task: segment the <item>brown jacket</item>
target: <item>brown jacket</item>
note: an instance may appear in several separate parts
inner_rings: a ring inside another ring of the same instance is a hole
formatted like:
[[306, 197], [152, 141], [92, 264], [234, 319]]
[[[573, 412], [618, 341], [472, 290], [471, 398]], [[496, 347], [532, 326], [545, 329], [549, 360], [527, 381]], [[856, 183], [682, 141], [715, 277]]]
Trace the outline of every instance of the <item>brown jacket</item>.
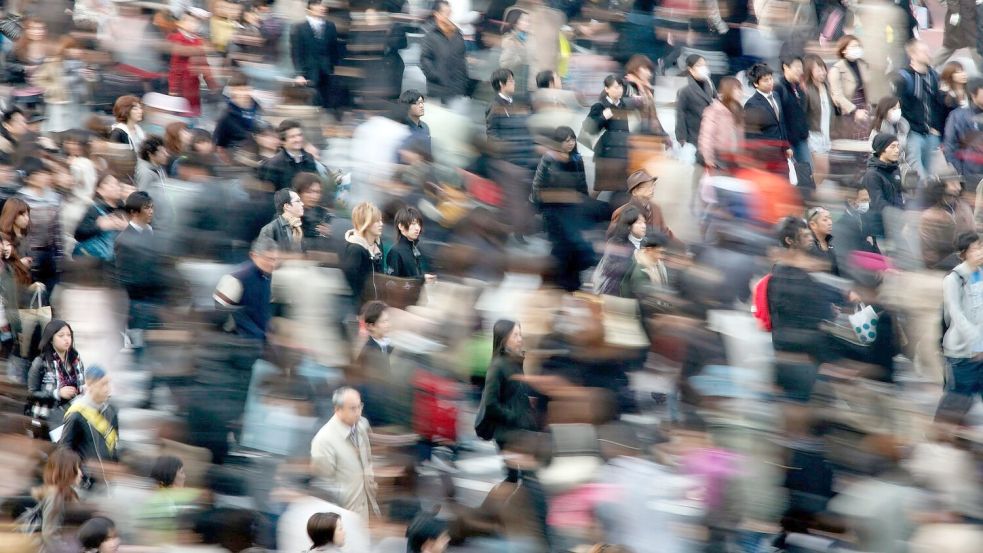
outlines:
[[923, 261], [926, 267], [931, 269], [947, 257], [955, 252], [955, 239], [962, 233], [974, 231], [975, 227], [973, 212], [966, 202], [959, 200], [951, 213], [945, 209], [935, 206], [926, 209], [921, 216], [919, 226], [919, 231]]
[[[833, 104], [839, 109], [841, 114], [848, 115], [854, 112], [857, 108], [853, 103], [852, 99], [859, 85], [854, 73], [845, 59], [841, 59], [830, 68], [828, 79]], [[870, 89], [869, 84], [870, 80], [868, 64], [864, 61], [859, 59], [858, 64], [861, 77], [867, 97], [867, 104], [871, 104], [879, 100], [878, 98], [871, 98], [869, 93]]]
[[608, 233], [612, 232], [623, 210], [630, 205], [634, 205], [642, 212], [646, 219], [647, 227], [663, 233], [670, 239], [669, 247], [676, 249], [685, 249], [683, 242], [676, 238], [674, 234], [668, 225], [658, 204], [653, 202], [643, 203], [633, 198], [630, 202], [620, 207], [613, 212], [609, 226]]

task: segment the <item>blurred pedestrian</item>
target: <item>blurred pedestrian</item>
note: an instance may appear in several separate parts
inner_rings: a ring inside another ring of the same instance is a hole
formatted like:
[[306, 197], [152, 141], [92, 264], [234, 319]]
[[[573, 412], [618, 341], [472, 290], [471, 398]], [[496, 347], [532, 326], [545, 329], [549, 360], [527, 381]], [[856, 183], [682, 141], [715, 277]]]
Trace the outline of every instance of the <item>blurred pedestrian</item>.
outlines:
[[810, 53], [803, 58], [803, 80], [805, 92], [805, 114], [809, 124], [809, 134], [808, 143], [812, 158], [813, 174], [814, 182], [818, 185], [824, 182], [829, 173], [829, 153], [831, 149], [831, 135], [836, 109], [833, 103], [827, 78], [828, 74], [827, 66], [821, 57]]
[[38, 418], [47, 420], [51, 428], [60, 426], [69, 404], [82, 392], [84, 384], [84, 365], [75, 346], [73, 329], [64, 321], [56, 319], [49, 322], [45, 327], [41, 337], [39, 356], [34, 359], [28, 375], [28, 390], [31, 394], [32, 414]]
[[646, 234], [647, 225], [644, 215], [634, 206], [630, 205], [621, 212], [613, 226], [609, 231], [603, 255], [595, 270], [594, 277], [594, 293], [599, 294], [620, 295], [623, 287], [624, 281], [629, 278], [634, 252], [639, 249], [642, 240]]
[[318, 174], [302, 172], [297, 174], [292, 181], [292, 188], [300, 197], [303, 204], [302, 227], [305, 251], [325, 251], [329, 248], [328, 239], [332, 236], [331, 223], [332, 217], [330, 211], [322, 205], [322, 194], [323, 184]]
[[685, 249], [684, 244], [676, 238], [666, 221], [660, 206], [653, 201], [655, 190], [655, 183], [658, 179], [642, 169], [631, 174], [627, 180], [627, 188], [630, 198], [628, 202], [615, 210], [612, 215], [607, 234], [611, 235], [620, 218], [622, 212], [632, 206], [642, 214], [648, 227], [664, 234], [669, 237], [671, 247], [678, 249]]
[[278, 190], [274, 195], [273, 201], [276, 214], [275, 218], [261, 229], [259, 236], [269, 239], [276, 243], [281, 253], [302, 253], [304, 244], [302, 227], [303, 221], [304, 205], [298, 193], [291, 189], [286, 188]]
[[[960, 396], [971, 401], [974, 396], [983, 394], [983, 334], [980, 329], [983, 322], [983, 274], [980, 269], [983, 264], [983, 240], [974, 232], [960, 234], [955, 243], [961, 263], [946, 275], [943, 281], [942, 346], [947, 368], [946, 392], [939, 407], [952, 404], [952, 396]], [[970, 402], [964, 412], [969, 410]]]
[[139, 191], [131, 194], [126, 200], [124, 208], [130, 223], [117, 237], [114, 247], [114, 254], [117, 278], [127, 293], [129, 300], [128, 328], [127, 335], [129, 343], [140, 352], [143, 347], [143, 334], [157, 319], [157, 309], [165, 303], [166, 295], [165, 279], [162, 270], [162, 255], [161, 244], [151, 225], [154, 221], [155, 211], [154, 200], [145, 192]]
[[375, 205], [366, 202], [356, 205], [352, 210], [351, 217], [354, 228], [346, 232], [344, 248], [341, 253], [341, 265], [350, 288], [355, 305], [360, 306], [363, 301], [382, 298], [380, 292], [376, 287], [376, 275], [385, 275], [385, 266], [381, 245], [381, 237], [383, 228], [382, 213]]
[[740, 150], [744, 141], [744, 109], [741, 102], [743, 95], [742, 85], [737, 78], [727, 76], [720, 79], [718, 98], [703, 112], [698, 141], [698, 150], [707, 170], [723, 169], [720, 153], [735, 153]]
[[623, 100], [624, 87], [620, 79], [613, 75], [608, 75], [603, 82], [603, 90], [597, 102], [592, 105], [584, 125], [589, 134], [598, 135], [593, 145], [595, 169], [595, 175], [593, 188], [594, 192], [619, 190], [627, 172], [627, 162], [629, 146], [629, 110]]
[[898, 71], [898, 77], [893, 84], [900, 101], [902, 115], [910, 126], [906, 144], [906, 160], [916, 172], [921, 180], [931, 175], [933, 158], [940, 145], [945, 123], [946, 110], [943, 97], [940, 91], [940, 77], [930, 65], [930, 53], [928, 45], [916, 38], [907, 43], [906, 52], [909, 59], [909, 66]]
[[951, 61], [945, 64], [939, 74], [939, 78], [940, 82], [939, 89], [945, 109], [945, 120], [950, 112], [956, 109], [969, 106], [970, 100], [967, 90], [967, 85], [969, 77], [962, 63], [955, 61]]
[[530, 45], [528, 41], [528, 37], [531, 24], [531, 16], [525, 11], [518, 8], [510, 8], [506, 13], [503, 31], [499, 67], [511, 70], [515, 78], [515, 90], [518, 98], [525, 99], [528, 95], [530, 88]]
[[825, 263], [825, 270], [836, 276], [840, 275], [836, 253], [832, 244], [833, 238], [832, 234], [833, 224], [832, 216], [826, 208], [817, 206], [809, 209], [806, 213], [806, 220], [809, 228], [813, 235], [813, 241], [808, 252]]
[[[704, 111], [713, 101], [718, 94], [711, 80], [710, 68], [705, 58], [697, 54], [691, 54], [686, 59], [686, 85], [679, 89], [676, 100], [676, 122], [675, 137], [680, 146], [690, 145], [695, 149], [697, 145]], [[702, 157], [697, 155], [697, 162], [702, 163]]]
[[959, 262], [955, 246], [956, 238], [966, 233], [973, 233], [976, 227], [972, 209], [962, 198], [962, 185], [959, 178], [944, 178], [934, 177], [924, 186], [924, 202], [927, 207], [920, 216], [919, 225], [920, 249], [925, 267], [931, 269], [952, 270]]
[[175, 210], [175, 203], [168, 186], [168, 178], [165, 166], [169, 159], [169, 154], [162, 138], [155, 135], [149, 135], [144, 141], [140, 148], [134, 178], [137, 189], [147, 194], [154, 199], [154, 206], [155, 216], [153, 221], [158, 229], [173, 231], [177, 214]]
[[61, 551], [66, 544], [66, 539], [61, 535], [66, 512], [79, 502], [79, 488], [83, 479], [82, 460], [76, 452], [64, 447], [58, 447], [49, 455], [44, 467], [42, 485], [32, 490], [31, 495], [37, 502], [37, 515], [39, 516], [42, 551]]
[[83, 394], [73, 401], [66, 411], [59, 444], [76, 452], [83, 462], [91, 462], [100, 467], [102, 474], [97, 475], [105, 481], [106, 477], [104, 463], [116, 463], [119, 459], [119, 425], [117, 409], [108, 402], [111, 396], [111, 378], [105, 370], [97, 366], [87, 368], [84, 376], [85, 386]]
[[345, 544], [345, 532], [340, 515], [336, 513], [317, 513], [310, 517], [307, 524], [307, 533], [312, 543], [310, 551], [315, 552], [335, 552], [340, 551]]
[[967, 85], [967, 90], [970, 100], [970, 105], [953, 111], [946, 122], [944, 136], [943, 151], [947, 160], [964, 179], [968, 191], [975, 192], [981, 179], [983, 179], [983, 135], [976, 120], [983, 109], [983, 78], [973, 78]]
[[785, 128], [786, 138], [790, 143], [794, 160], [799, 163], [812, 165], [808, 145], [809, 122], [806, 112], [806, 96], [802, 86], [803, 72], [803, 61], [800, 57], [792, 55], [782, 56], [781, 63], [782, 76], [775, 86], [775, 92], [780, 104], [781, 117]]
[[868, 97], [869, 83], [869, 66], [863, 58], [864, 52], [860, 39], [852, 35], [844, 35], [836, 43], [836, 53], [840, 59], [831, 67], [828, 77], [833, 102], [839, 112], [839, 116], [834, 138], [865, 140], [867, 136], [867, 128], [869, 121], [869, 105], [873, 99]]
[[336, 109], [338, 105], [334, 88], [340, 86], [340, 82], [334, 75], [334, 67], [341, 62], [341, 45], [335, 23], [326, 19], [328, 8], [324, 0], [306, 0], [306, 20], [295, 24], [290, 32], [290, 48], [291, 58], [296, 75], [295, 82], [301, 86], [308, 86], [317, 92], [319, 104], [326, 109]]
[[176, 21], [177, 29], [166, 37], [171, 49], [171, 59], [168, 80], [169, 95], [184, 97], [189, 103], [189, 115], [198, 118], [201, 114], [201, 83], [203, 79], [210, 90], [215, 91], [216, 87], [206, 57], [206, 44], [200, 35], [201, 22], [195, 11], [187, 10]]
[[426, 78], [428, 95], [445, 103], [469, 93], [469, 81], [464, 38], [457, 26], [451, 20], [452, 10], [447, 0], [436, 0], [433, 5], [433, 23], [427, 27], [423, 41], [420, 62], [420, 66]]
[[311, 443], [311, 461], [318, 475], [335, 483], [340, 489], [340, 505], [344, 508], [359, 514], [364, 520], [368, 520], [371, 513], [377, 517], [380, 512], [376, 500], [377, 487], [372, 464], [373, 459], [369, 437], [369, 423], [362, 415], [363, 404], [359, 393], [351, 387], [341, 387], [333, 393], [334, 415], [317, 433]]
[[407, 544], [407, 553], [446, 553], [450, 540], [450, 535], [446, 523], [431, 515], [422, 514], [411, 523], [406, 530]]
[[747, 73], [748, 79], [756, 91], [745, 104], [746, 139], [751, 140], [779, 144], [781, 148], [787, 149], [789, 144], [786, 128], [788, 114], [783, 113], [780, 103], [775, 91], [775, 80], [770, 67], [762, 62], [752, 66]]
[[416, 208], [404, 206], [396, 213], [393, 223], [396, 228], [396, 240], [388, 253], [386, 261], [386, 270], [388, 275], [404, 278], [418, 279], [422, 282], [427, 275], [424, 257], [419, 248], [419, 243], [423, 228], [423, 216]]
[[260, 108], [253, 96], [253, 90], [248, 79], [244, 74], [237, 72], [232, 75], [225, 87], [227, 105], [225, 113], [219, 118], [216, 124], [213, 137], [215, 146], [218, 150], [221, 158], [227, 162], [231, 159], [227, 151], [239, 146], [250, 138], [260, 117]]
[[102, 516], [96, 516], [83, 523], [78, 532], [78, 539], [82, 549], [82, 553], [118, 553], [121, 541], [114, 522], [110, 519]]
[[843, 262], [844, 256], [849, 255], [855, 251], [881, 254], [870, 220], [870, 195], [866, 188], [859, 187], [848, 191], [842, 215], [834, 223], [837, 229], [837, 239], [839, 246], [837, 250], [839, 255], [838, 264], [842, 266], [848, 265]]
[[16, 194], [31, 208], [30, 217], [31, 223], [25, 236], [31, 259], [30, 267], [33, 281], [43, 283], [46, 294], [45, 299], [49, 298], [59, 278], [61, 260], [63, 255], [63, 240], [60, 221], [61, 201], [59, 194], [53, 190], [52, 169], [41, 159], [34, 157], [25, 158], [21, 168], [24, 186]]
[[638, 110], [642, 118], [641, 132], [665, 137], [666, 133], [658, 117], [654, 86], [654, 78], [656, 67], [652, 60], [642, 54], [634, 54], [625, 65], [626, 72], [624, 77], [625, 91], [624, 96], [637, 103]]
[[900, 101], [896, 96], [886, 96], [877, 102], [871, 124], [870, 138], [873, 139], [878, 133], [886, 133], [895, 135], [898, 139], [902, 152], [902, 158], [906, 151], [905, 147], [910, 128], [902, 113]]
[[77, 257], [87, 256], [106, 261], [113, 261], [115, 239], [128, 225], [121, 199], [122, 187], [114, 175], [108, 172], [102, 174], [97, 181], [92, 204], [76, 228], [74, 234], [76, 244], [73, 255]]
[[140, 125], [144, 116], [143, 105], [138, 97], [130, 95], [118, 97], [113, 107], [113, 113], [115, 120], [110, 137], [111, 142], [128, 145], [135, 153], [140, 151], [140, 146], [147, 135]]
[[967, 48], [977, 67], [983, 65], [979, 51], [979, 24], [976, 5], [972, 0], [953, 0], [946, 2], [946, 11], [942, 46], [932, 61], [932, 66], [941, 66], [957, 51], [963, 48]]
[[235, 272], [223, 276], [214, 290], [213, 298], [220, 307], [231, 310], [231, 313], [223, 326], [224, 330], [249, 340], [254, 340], [261, 343], [266, 341], [269, 324], [272, 317], [272, 298], [271, 280], [280, 258], [280, 251], [276, 243], [271, 239], [261, 235], [254, 241], [250, 250], [250, 259]]
[[428, 124], [422, 120], [425, 112], [425, 96], [414, 88], [403, 92], [400, 96], [399, 100], [407, 109], [407, 115], [405, 123], [409, 128], [411, 132], [411, 136], [421, 141], [425, 144], [427, 152], [432, 152], [431, 136]]

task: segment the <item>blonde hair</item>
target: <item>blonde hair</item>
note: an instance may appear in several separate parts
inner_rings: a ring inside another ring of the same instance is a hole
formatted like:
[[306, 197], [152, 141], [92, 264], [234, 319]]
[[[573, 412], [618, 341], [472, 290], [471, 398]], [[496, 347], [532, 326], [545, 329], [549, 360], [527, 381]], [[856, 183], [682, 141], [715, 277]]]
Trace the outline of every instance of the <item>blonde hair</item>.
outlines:
[[352, 223], [355, 230], [359, 235], [364, 236], [367, 230], [376, 222], [382, 220], [382, 214], [379, 208], [369, 202], [364, 202], [357, 205], [352, 209], [351, 216]]

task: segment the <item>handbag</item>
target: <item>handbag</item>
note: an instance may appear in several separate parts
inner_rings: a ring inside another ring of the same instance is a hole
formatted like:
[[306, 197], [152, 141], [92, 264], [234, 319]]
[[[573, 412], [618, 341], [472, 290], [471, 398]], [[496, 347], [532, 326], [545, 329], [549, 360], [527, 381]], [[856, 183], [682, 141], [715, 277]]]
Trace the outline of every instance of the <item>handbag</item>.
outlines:
[[52, 311], [50, 306], [43, 306], [43, 300], [44, 286], [39, 283], [34, 283], [35, 291], [27, 309], [19, 309], [18, 311], [22, 329], [20, 340], [20, 345], [21, 357], [26, 358], [30, 355], [30, 348], [35, 329], [40, 327], [41, 329], [51, 321], [52, 317]]
[[582, 123], [577, 139], [580, 144], [593, 151], [599, 137], [598, 127], [590, 117], [586, 117]]
[[475, 431], [477, 436], [483, 440], [491, 440], [494, 436], [496, 428], [495, 422], [493, 421], [492, 417], [487, 416], [486, 409], [486, 404], [483, 400], [480, 404], [475, 420]]
[[[77, 244], [73, 251], [73, 256], [85, 256], [94, 257], [106, 261], [112, 261], [114, 258], [114, 247], [115, 241], [118, 231], [103, 231], [97, 235], [87, 239]], [[96, 206], [97, 212], [102, 216], [108, 215], [101, 207]]]
[[878, 316], [872, 306], [866, 305], [859, 303], [855, 313], [847, 317], [854, 332], [861, 343], [865, 344], [871, 344], [877, 339], [877, 330]]

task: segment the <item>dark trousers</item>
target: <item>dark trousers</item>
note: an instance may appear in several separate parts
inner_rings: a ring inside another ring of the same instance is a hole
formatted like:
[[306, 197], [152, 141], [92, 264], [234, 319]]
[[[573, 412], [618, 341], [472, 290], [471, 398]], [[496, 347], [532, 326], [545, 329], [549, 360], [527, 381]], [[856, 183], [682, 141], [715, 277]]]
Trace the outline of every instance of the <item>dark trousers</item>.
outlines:
[[937, 409], [936, 418], [942, 418], [960, 421], [971, 408], [976, 395], [983, 397], [983, 360], [971, 358], [954, 358], [946, 357], [946, 390]]

